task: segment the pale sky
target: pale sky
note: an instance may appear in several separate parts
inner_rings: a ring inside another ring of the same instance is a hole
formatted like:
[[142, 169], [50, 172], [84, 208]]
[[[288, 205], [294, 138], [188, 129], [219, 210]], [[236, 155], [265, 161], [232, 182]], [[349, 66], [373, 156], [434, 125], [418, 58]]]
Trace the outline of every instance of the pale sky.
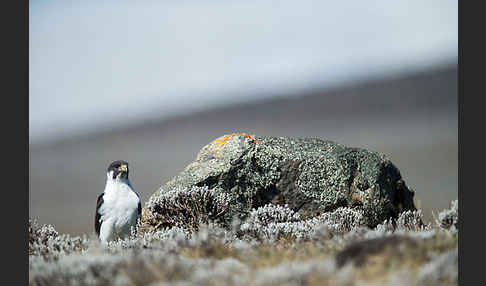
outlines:
[[31, 1], [29, 5], [29, 132], [31, 145], [96, 129], [101, 130], [133, 123], [148, 118], [163, 118], [212, 106], [284, 95], [301, 90], [344, 84], [349, 82], [419, 70], [457, 61], [457, 1], [440, 0], [374, 1], [284, 1], [247, 0], [243, 1], [201, 0], [187, 1]]

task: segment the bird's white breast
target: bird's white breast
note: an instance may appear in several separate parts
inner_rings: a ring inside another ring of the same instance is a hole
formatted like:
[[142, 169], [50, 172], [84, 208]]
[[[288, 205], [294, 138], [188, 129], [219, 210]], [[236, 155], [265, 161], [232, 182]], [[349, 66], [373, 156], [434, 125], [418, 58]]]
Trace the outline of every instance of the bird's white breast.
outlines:
[[107, 241], [118, 237], [122, 238], [128, 236], [130, 233], [131, 227], [136, 225], [138, 217], [138, 209], [139, 199], [137, 195], [131, 187], [129, 181], [111, 180], [106, 183], [103, 199], [103, 204], [100, 209], [101, 218], [102, 222], [100, 234], [100, 239]]

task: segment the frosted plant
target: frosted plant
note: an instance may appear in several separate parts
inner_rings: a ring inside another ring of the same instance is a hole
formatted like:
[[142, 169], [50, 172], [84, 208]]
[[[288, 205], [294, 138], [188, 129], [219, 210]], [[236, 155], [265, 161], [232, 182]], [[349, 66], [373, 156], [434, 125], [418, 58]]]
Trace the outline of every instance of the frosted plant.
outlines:
[[397, 230], [408, 231], [419, 231], [428, 230], [432, 227], [423, 223], [423, 216], [421, 210], [417, 210], [415, 211], [407, 210], [409, 211], [402, 212], [399, 216], [396, 222], [396, 228]]
[[251, 212], [248, 218], [241, 226], [240, 233], [246, 234], [259, 239], [264, 239], [277, 240], [282, 237], [290, 237], [299, 240], [308, 240], [327, 237], [331, 233], [337, 233], [342, 234], [365, 225], [365, 220], [362, 211], [346, 208], [339, 208], [332, 212], [324, 213], [317, 217], [301, 220], [299, 214], [290, 209], [286, 206], [281, 206], [268, 204]]
[[376, 230], [384, 232], [393, 232], [395, 228], [393, 224], [393, 220], [392, 219], [388, 219], [384, 221], [380, 224], [375, 227], [375, 231]]
[[300, 215], [286, 206], [268, 204], [257, 209], [251, 211], [248, 217], [240, 227], [239, 234], [248, 236], [262, 240], [277, 240], [283, 237], [291, 237], [299, 239], [308, 238], [312, 230], [312, 221], [300, 221]]
[[449, 230], [453, 232], [457, 232], [458, 230], [459, 225], [458, 208], [458, 200], [453, 200], [455, 201], [452, 201], [450, 205], [451, 205], [449, 209], [440, 212], [437, 220], [437, 224], [443, 229]]
[[362, 211], [344, 207], [341, 207], [332, 212], [328, 212], [321, 214], [318, 218], [318, 220], [328, 225], [330, 231], [338, 233], [345, 233], [363, 226], [365, 226], [365, 219], [364, 215]]
[[206, 187], [193, 187], [188, 189], [180, 188], [161, 192], [161, 196], [153, 197], [147, 202], [146, 207], [149, 211], [149, 223], [153, 225], [157, 229], [166, 228], [175, 226], [187, 229], [191, 231], [196, 231], [200, 224], [215, 222], [225, 226], [229, 224], [225, 215], [227, 214], [229, 205], [229, 196], [226, 194]]
[[29, 285], [147, 285], [164, 277], [170, 280], [179, 279], [194, 271], [195, 267], [203, 267], [207, 264], [204, 260], [194, 261], [167, 252], [140, 250], [140, 252], [121, 252], [116, 254], [104, 253], [91, 253], [88, 255], [75, 255], [61, 256], [57, 261], [49, 263], [44, 261], [40, 261], [29, 265]]
[[178, 227], [173, 227], [167, 229], [146, 233], [121, 240], [113, 241], [108, 244], [108, 248], [111, 253], [118, 253], [128, 249], [138, 250], [136, 249], [147, 249], [168, 251], [172, 250], [176, 250], [182, 247], [188, 246], [191, 235], [188, 231]]
[[289, 208], [288, 205], [283, 206], [279, 205], [271, 204], [267, 204], [251, 211], [248, 218], [246, 219], [246, 223], [253, 224], [263, 224], [285, 222], [295, 222], [300, 220], [300, 215]]
[[423, 216], [421, 210], [412, 211], [408, 211], [402, 212], [396, 220], [390, 219], [386, 220], [382, 223], [378, 225], [373, 229], [365, 233], [364, 238], [369, 239], [392, 235], [393, 234], [399, 234], [416, 237], [429, 237], [434, 234], [434, 233], [430, 224], [423, 224]]
[[[401, 265], [397, 270], [384, 270], [382, 284], [393, 284], [436, 285], [437, 281], [449, 282], [453, 285], [457, 284], [457, 236], [448, 233], [457, 226], [457, 201], [451, 204], [451, 209], [441, 212], [438, 221], [447, 232], [441, 231], [439, 227], [423, 226], [421, 210], [401, 213], [397, 219], [384, 221], [373, 229], [367, 227], [360, 209], [342, 208], [303, 220], [300, 214], [285, 206], [269, 204], [251, 211], [244, 222], [238, 219], [222, 224], [222, 218], [216, 214], [225, 214], [228, 203], [227, 196], [201, 186], [189, 189], [169, 191], [147, 203], [154, 222], [163, 222], [169, 214], [175, 214], [175, 218], [167, 224], [148, 232], [133, 230], [131, 237], [110, 243], [108, 247], [102, 246], [96, 238], [88, 240], [59, 234], [51, 225], [38, 226], [35, 221], [29, 220], [29, 285], [250, 285], [368, 285], [356, 274], [361, 269], [350, 262], [339, 268], [337, 261], [344, 261], [342, 252], [355, 242], [360, 244], [362, 252], [372, 258], [375, 253], [389, 254], [379, 251], [399, 234], [401, 244], [389, 244], [387, 249], [399, 252], [386, 258]], [[400, 264], [401, 260], [420, 264], [419, 271], [409, 267], [407, 263]], [[356, 255], [349, 255], [351, 261], [356, 261]]]
[[[351, 230], [338, 235], [331, 233], [325, 220], [335, 221], [339, 218], [332, 216], [324, 216], [305, 220], [272, 222], [265, 225], [252, 219], [255, 235], [265, 239], [257, 240], [250, 236], [246, 238], [237, 237], [234, 230], [226, 230], [215, 223], [201, 224], [197, 231], [192, 232], [184, 228], [174, 227], [148, 233], [140, 233], [129, 238], [111, 243], [108, 247], [101, 247], [97, 240], [91, 240], [86, 251], [78, 253], [73, 252], [67, 255], [59, 255], [56, 260], [47, 261], [41, 256], [29, 255], [29, 285], [213, 285], [369, 285], [360, 280], [355, 274], [359, 269], [352, 263], [337, 268], [337, 255], [354, 241], [359, 242], [365, 252], [369, 253], [371, 249], [381, 249], [394, 230], [392, 223], [386, 222], [372, 230], [364, 226], [356, 227], [350, 217], [345, 220]], [[428, 231], [403, 231], [402, 240], [412, 240], [417, 243], [404, 243], [397, 247], [399, 253], [409, 253], [408, 259], [421, 264], [420, 272], [409, 270], [405, 264], [401, 272], [382, 273], [390, 278], [390, 282], [396, 283], [405, 280], [413, 282], [419, 281], [418, 285], [433, 285], [434, 281], [453, 281], [457, 275], [457, 245], [455, 251], [445, 255], [424, 249], [427, 260], [417, 259], [412, 256], [422, 252], [416, 249], [424, 239], [439, 239], [434, 235], [430, 236]], [[59, 235], [52, 227], [44, 226], [44, 233], [49, 236]], [[274, 242], [277, 238], [292, 236], [296, 241], [286, 241], [282, 244]], [[370, 233], [383, 236], [381, 240], [367, 240], [366, 236]], [[279, 253], [280, 249], [298, 255], [282, 257]], [[245, 230], [244, 224], [240, 227], [234, 227], [239, 231]], [[275, 243], [275, 247], [268, 247], [267, 242]], [[445, 235], [451, 240], [456, 236]], [[306, 240], [301, 245], [298, 240]], [[392, 259], [402, 257], [401, 254]]]
[[80, 252], [88, 246], [88, 239], [85, 237], [71, 237], [70, 235], [64, 234], [60, 235], [52, 225], [45, 225], [39, 226], [37, 221], [29, 218], [29, 223], [28, 227], [29, 235], [29, 256], [42, 256], [44, 259], [49, 260], [57, 259], [62, 254], [68, 254], [74, 252]]

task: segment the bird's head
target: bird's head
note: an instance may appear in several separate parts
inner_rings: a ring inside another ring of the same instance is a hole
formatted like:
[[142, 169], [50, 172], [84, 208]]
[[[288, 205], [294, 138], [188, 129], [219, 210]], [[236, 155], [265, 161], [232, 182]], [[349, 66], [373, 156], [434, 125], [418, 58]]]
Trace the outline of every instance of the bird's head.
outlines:
[[113, 162], [109, 165], [107, 172], [107, 177], [113, 179], [128, 179], [128, 175], [129, 171], [128, 166], [128, 162], [122, 160], [118, 160]]

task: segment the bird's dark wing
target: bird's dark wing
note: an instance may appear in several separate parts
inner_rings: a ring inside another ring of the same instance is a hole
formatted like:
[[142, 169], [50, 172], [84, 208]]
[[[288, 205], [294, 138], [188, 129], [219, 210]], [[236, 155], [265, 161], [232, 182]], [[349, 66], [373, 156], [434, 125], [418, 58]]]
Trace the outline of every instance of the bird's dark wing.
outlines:
[[99, 236], [100, 232], [101, 223], [100, 221], [101, 215], [99, 211], [100, 207], [102, 206], [104, 201], [103, 198], [104, 193], [100, 195], [99, 194], [97, 201], [96, 211], [95, 218], [95, 230], [97, 235]]
[[136, 191], [135, 193], [139, 199], [138, 206], [138, 216], [141, 217], [141, 214], [142, 210], [140, 197], [138, 193]]

